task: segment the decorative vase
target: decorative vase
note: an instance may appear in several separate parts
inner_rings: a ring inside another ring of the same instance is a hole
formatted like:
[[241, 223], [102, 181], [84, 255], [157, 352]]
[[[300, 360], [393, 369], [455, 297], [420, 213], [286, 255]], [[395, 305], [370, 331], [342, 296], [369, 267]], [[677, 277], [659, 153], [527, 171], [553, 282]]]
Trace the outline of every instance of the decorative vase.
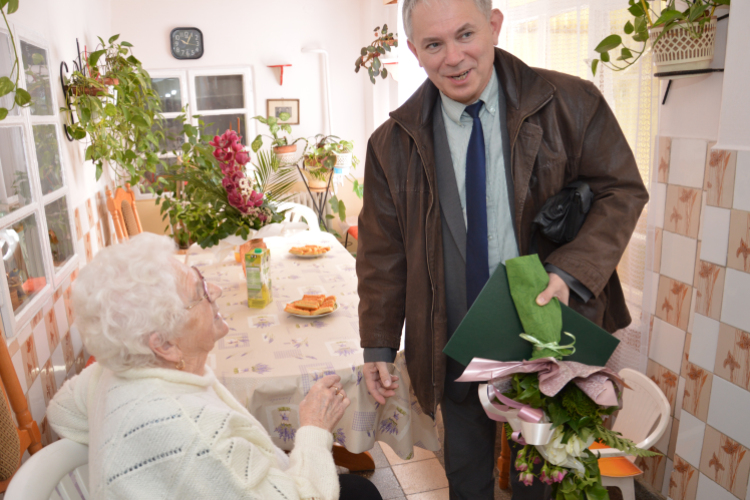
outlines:
[[334, 173], [339, 174], [346, 175], [349, 171], [352, 166], [353, 153], [349, 152], [350, 153], [336, 153], [336, 162], [334, 168]]
[[[656, 42], [657, 37], [663, 32], [663, 27], [652, 28], [649, 32], [649, 38], [652, 44], [657, 73], [705, 69], [709, 68], [714, 55], [717, 23], [717, 17], [712, 17], [710, 21], [703, 26], [700, 38], [694, 38], [688, 30], [680, 23], [673, 27]], [[679, 75], [666, 77], [672, 79], [688, 77], [693, 75]]]
[[296, 155], [297, 147], [296, 143], [291, 145], [279, 146], [274, 147], [273, 150], [275, 154], [279, 159], [280, 165], [285, 166], [293, 164], [296, 162]]

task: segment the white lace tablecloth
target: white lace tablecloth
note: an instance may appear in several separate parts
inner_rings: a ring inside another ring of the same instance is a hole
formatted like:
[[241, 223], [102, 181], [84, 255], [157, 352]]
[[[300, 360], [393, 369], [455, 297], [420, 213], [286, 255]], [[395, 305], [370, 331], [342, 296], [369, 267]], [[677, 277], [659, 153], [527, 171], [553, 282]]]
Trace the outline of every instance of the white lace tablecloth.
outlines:
[[[434, 421], [422, 411], [412, 391], [402, 352], [398, 354], [392, 372], [400, 377], [400, 386], [396, 395], [381, 406], [368, 394], [363, 377], [363, 356], [359, 336], [357, 282], [354, 259], [331, 234], [302, 232], [292, 236], [265, 238], [266, 243], [271, 252], [271, 271], [273, 302], [264, 309], [250, 309], [247, 305], [247, 291], [241, 266], [231, 256], [216, 264], [213, 252], [193, 246], [187, 257], [187, 264], [197, 266], [208, 280], [223, 287], [223, 294], [219, 301], [221, 311], [230, 326], [229, 335], [218, 341], [207, 361], [222, 382], [268, 430], [277, 446], [288, 450], [292, 448], [294, 435], [299, 426], [298, 405], [314, 383], [327, 374], [337, 373], [351, 403], [334, 432], [334, 439], [355, 454], [372, 448], [376, 439], [385, 442], [402, 458], [411, 458], [414, 445], [436, 452], [440, 448]], [[301, 298], [303, 294], [336, 295], [339, 307], [335, 313], [323, 318], [298, 318], [283, 312], [285, 304]], [[291, 247], [306, 244], [331, 246], [331, 252], [317, 259], [296, 258], [287, 252]]]

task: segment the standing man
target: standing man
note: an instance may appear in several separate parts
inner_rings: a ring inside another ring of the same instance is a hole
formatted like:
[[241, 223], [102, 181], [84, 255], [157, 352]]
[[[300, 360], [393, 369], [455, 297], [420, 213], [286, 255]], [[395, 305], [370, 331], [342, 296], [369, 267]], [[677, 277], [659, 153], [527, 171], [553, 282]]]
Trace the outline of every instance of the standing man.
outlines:
[[[492, 500], [495, 422], [486, 417], [478, 399], [476, 384], [454, 382], [465, 368], [441, 352], [498, 263], [529, 252], [533, 218], [546, 200], [577, 179], [587, 182], [595, 197], [586, 221], [575, 240], [561, 247], [539, 236], [538, 252], [550, 275], [549, 287], [536, 298], [541, 305], [556, 297], [611, 333], [630, 324], [630, 318], [615, 270], [648, 197], [631, 151], [609, 107], [593, 84], [576, 77], [531, 67], [496, 47], [504, 16], [487, 0], [404, 0], [403, 15], [409, 47], [427, 73], [428, 79], [370, 138], [366, 157], [364, 205], [358, 220], [360, 229], [357, 259], [361, 345], [365, 350], [365, 376], [368, 390], [382, 405], [398, 383], [388, 372], [387, 363], [394, 361], [405, 321], [405, 360], [421, 409], [434, 416], [440, 403], [445, 430], [445, 461], [451, 499]], [[540, 499], [549, 495], [541, 482], [525, 488], [512, 473], [514, 499]]]

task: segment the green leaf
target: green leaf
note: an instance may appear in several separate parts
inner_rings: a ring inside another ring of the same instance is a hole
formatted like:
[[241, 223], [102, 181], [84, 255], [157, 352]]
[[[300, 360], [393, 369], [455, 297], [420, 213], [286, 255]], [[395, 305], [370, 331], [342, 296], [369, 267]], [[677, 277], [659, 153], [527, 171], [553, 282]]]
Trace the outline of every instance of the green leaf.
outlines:
[[111, 44], [118, 39], [120, 35], [118, 34], [111, 36], [108, 41], [109, 44]]
[[566, 410], [560, 406], [555, 403], [550, 403], [547, 408], [548, 412], [554, 428], [564, 424], [570, 420], [570, 416]]
[[619, 60], [624, 60], [632, 58], [633, 56], [632, 52], [626, 47], [621, 48], [621, 55], [616, 59]]
[[383, 79], [386, 79], [388, 75], [387, 69], [385, 68], [383, 68], [381, 72], [381, 75]]
[[117, 109], [113, 104], [109, 103], [107, 103], [104, 109], [105, 114], [108, 116], [112, 117], [116, 115], [117, 113]]
[[16, 104], [20, 106], [25, 106], [31, 102], [31, 96], [26, 90], [19, 88], [16, 89], [15, 100]]
[[634, 41], [640, 42], [644, 42], [648, 41], [649, 37], [649, 36], [648, 32], [642, 32], [638, 33], [632, 37]]
[[386, 51], [384, 47], [380, 46], [377, 49], [377, 50], [380, 54], [384, 55]]
[[8, 114], [8, 109], [4, 108], [5, 107], [0, 107], [0, 120], [2, 120], [6, 118]]
[[8, 2], [8, 0], [0, 0], [0, 9], [4, 8], [7, 4]]
[[100, 57], [105, 54], [106, 50], [99, 50], [91, 53], [89, 56], [88, 64], [92, 67], [96, 66]]
[[689, 21], [693, 22], [703, 15], [710, 7], [710, 5], [700, 5], [696, 3], [690, 6], [689, 13]]
[[290, 124], [282, 124], [281, 127], [282, 130], [290, 134], [292, 133], [292, 130]]
[[18, 10], [19, 6], [19, 0], [9, 0], [8, 5], [7, 12], [8, 14], [12, 14]]
[[368, 52], [367, 48], [363, 47], [361, 50], [361, 56], [366, 56]]
[[608, 491], [602, 484], [595, 484], [595, 485], [585, 490], [586, 500], [609, 500], [609, 496]]
[[610, 61], [610, 57], [608, 52], [604, 52], [600, 54], [601, 61], [606, 63]]
[[343, 200], [339, 200], [338, 207], [339, 205], [338, 211], [341, 222], [345, 221], [346, 217], [346, 208]]
[[592, 73], [595, 77], [599, 62], [599, 60], [598, 59], [594, 59], [591, 64]]
[[251, 148], [253, 152], [257, 152], [262, 146], [262, 136], [258, 134], [251, 144]]
[[276, 117], [275, 117], [272, 116], [267, 118], [266, 122], [269, 127], [271, 127], [277, 124], [278, 121]]
[[659, 18], [654, 22], [654, 26], [659, 26], [675, 20], [681, 20], [686, 18], [683, 13], [677, 10], [670, 9], [662, 12]]
[[383, 34], [387, 34], [388, 31], [387, 24], [384, 24], [382, 28], [382, 32]]
[[599, 53], [605, 53], [617, 47], [622, 43], [622, 38], [618, 35], [614, 34], [607, 37], [600, 42], [594, 50]]
[[0, 96], [6, 95], [12, 91], [15, 87], [15, 84], [7, 77], [0, 77]]
[[640, 3], [636, 3], [634, 4], [628, 8], [628, 11], [635, 17], [644, 16], [645, 12], [642, 7]]
[[132, 47], [134, 46], [130, 43], [126, 41], [122, 41], [120, 45], [124, 47]]
[[634, 30], [634, 32], [638, 34], [645, 32], [647, 32], [647, 21], [645, 17], [639, 17], [635, 19]]
[[624, 33], [629, 35], [629, 34], [633, 33], [634, 29], [634, 28], [633, 24], [629, 21], [628, 20], [624, 27]]
[[258, 116], [253, 117], [253, 119], [257, 120], [262, 123], [265, 124], [267, 124], [267, 122], [266, 118], [258, 115]]
[[331, 207], [331, 209], [334, 214], [338, 214], [339, 212], [339, 201], [336, 195], [334, 195], [329, 199], [329, 203]]
[[34, 53], [32, 56], [32, 63], [35, 65], [41, 65], [45, 64], [45, 56], [39, 53]]
[[291, 118], [291, 114], [286, 112], [281, 112], [278, 117], [280, 121], [287, 121]]

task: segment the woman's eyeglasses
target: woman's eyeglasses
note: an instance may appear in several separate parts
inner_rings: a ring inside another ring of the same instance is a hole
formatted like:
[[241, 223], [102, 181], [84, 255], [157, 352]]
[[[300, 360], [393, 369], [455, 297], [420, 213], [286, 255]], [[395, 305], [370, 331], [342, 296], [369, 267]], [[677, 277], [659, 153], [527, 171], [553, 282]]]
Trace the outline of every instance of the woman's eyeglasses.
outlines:
[[204, 297], [195, 303], [185, 308], [189, 310], [196, 306], [202, 302], [204, 298], [211, 304], [213, 303], [209, 292], [208, 285], [204, 277], [200, 271], [194, 266], [190, 267], [196, 272], [198, 276], [201, 281]]

